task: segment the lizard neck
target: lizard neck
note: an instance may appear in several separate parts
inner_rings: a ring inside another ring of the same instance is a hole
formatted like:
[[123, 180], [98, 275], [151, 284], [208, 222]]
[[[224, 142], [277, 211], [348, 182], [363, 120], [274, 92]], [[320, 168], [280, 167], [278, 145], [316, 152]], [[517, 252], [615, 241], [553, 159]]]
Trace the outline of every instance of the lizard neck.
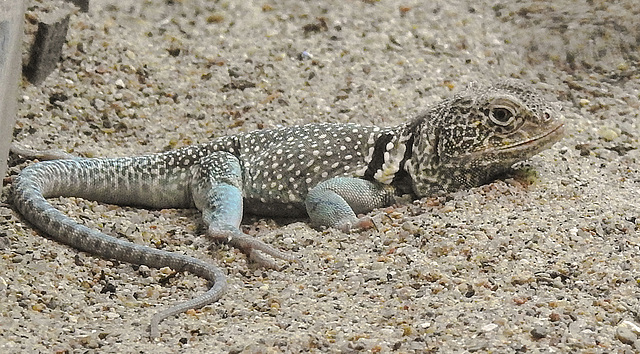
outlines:
[[411, 122], [404, 126], [404, 136], [411, 136], [410, 147], [406, 149], [412, 152], [402, 161], [402, 167], [405, 172], [406, 188], [411, 190], [414, 195], [421, 197], [439, 193], [443, 191], [439, 178], [441, 177], [436, 172], [441, 170], [440, 146], [438, 127], [437, 124], [429, 124], [435, 120], [427, 113], [419, 116]]
[[404, 166], [412, 154], [414, 139], [414, 132], [409, 128], [411, 124], [405, 124], [394, 127], [382, 132], [378, 138], [374, 142], [372, 158], [364, 174], [365, 179], [374, 180], [384, 184], [395, 184], [407, 176]]

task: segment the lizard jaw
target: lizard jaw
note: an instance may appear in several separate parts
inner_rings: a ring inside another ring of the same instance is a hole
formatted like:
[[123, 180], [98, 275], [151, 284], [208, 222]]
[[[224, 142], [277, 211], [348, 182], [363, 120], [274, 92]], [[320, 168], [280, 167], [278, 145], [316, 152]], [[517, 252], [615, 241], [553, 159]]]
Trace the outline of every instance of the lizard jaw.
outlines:
[[531, 147], [532, 145], [545, 146], [548, 144], [553, 143], [557, 141], [561, 138], [564, 133], [564, 123], [559, 123], [558, 125], [547, 131], [542, 134], [533, 137], [511, 145], [501, 147], [494, 149], [498, 152], [508, 152], [520, 150], [525, 150]]

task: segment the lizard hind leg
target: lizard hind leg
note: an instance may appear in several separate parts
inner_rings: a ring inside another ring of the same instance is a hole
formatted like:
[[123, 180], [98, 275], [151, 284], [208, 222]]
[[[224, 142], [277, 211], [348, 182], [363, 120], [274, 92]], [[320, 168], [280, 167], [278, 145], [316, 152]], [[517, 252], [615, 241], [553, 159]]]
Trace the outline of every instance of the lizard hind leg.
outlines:
[[247, 255], [251, 260], [267, 268], [277, 268], [276, 263], [262, 254], [263, 253], [272, 257], [292, 261], [296, 258], [242, 232], [239, 227], [242, 219], [243, 211], [242, 180], [242, 171], [238, 159], [233, 155], [227, 152], [220, 151], [213, 153], [202, 159], [194, 174], [192, 189], [192, 196], [197, 208], [201, 210], [204, 223], [207, 229], [206, 233], [215, 240], [226, 243], [237, 248]]

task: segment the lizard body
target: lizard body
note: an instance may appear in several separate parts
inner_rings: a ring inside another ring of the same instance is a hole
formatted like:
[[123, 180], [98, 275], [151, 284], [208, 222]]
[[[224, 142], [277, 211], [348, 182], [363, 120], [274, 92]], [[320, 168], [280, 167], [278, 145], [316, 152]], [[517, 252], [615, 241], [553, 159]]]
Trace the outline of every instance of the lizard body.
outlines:
[[74, 196], [116, 204], [156, 208], [195, 208], [201, 209], [207, 235], [239, 248], [253, 260], [272, 267], [274, 261], [264, 256], [292, 260], [291, 256], [241, 232], [239, 228], [243, 212], [271, 216], [300, 216], [308, 214], [314, 225], [334, 227], [345, 231], [366, 226], [366, 218], [358, 219], [356, 215], [393, 204], [397, 195], [408, 194], [417, 198], [479, 185], [488, 182], [509, 169], [514, 163], [527, 159], [561, 139], [563, 131], [560, 114], [536, 93], [519, 82], [510, 80], [490, 86], [471, 85], [465, 90], [433, 106], [406, 124], [385, 128], [352, 124], [315, 124], [258, 131], [218, 138], [206, 143], [157, 154], [135, 157], [55, 160], [36, 163], [24, 169], [14, 182], [14, 204], [25, 218], [53, 238], [81, 250], [104, 257], [154, 267], [168, 266], [178, 271], [187, 270], [214, 283], [205, 294], [158, 313], [151, 319], [151, 337], [158, 337], [158, 325], [164, 318], [217, 301], [226, 290], [225, 275], [218, 267], [188, 256], [130, 243], [78, 224], [46, 202], [47, 197]]

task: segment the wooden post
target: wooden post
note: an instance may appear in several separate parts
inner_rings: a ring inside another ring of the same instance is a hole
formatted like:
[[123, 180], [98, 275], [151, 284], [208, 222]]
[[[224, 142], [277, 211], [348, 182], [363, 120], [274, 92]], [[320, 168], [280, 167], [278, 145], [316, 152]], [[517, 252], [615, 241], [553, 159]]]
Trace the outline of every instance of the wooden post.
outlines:
[[12, 0], [10, 1], [0, 1], [0, 177], [4, 178], [7, 168], [7, 160], [16, 116], [18, 84], [22, 70], [21, 44], [22, 45], [25, 4], [23, 0]]

